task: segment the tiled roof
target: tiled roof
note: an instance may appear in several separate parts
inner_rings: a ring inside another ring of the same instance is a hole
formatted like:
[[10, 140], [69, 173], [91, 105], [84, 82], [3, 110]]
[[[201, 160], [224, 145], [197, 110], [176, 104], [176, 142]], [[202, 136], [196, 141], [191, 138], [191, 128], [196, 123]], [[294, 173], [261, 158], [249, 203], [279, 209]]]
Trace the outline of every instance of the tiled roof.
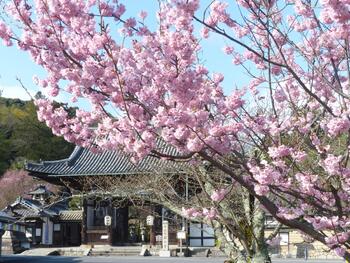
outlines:
[[67, 209], [67, 205], [63, 202], [59, 202], [49, 205], [41, 204], [39, 201], [25, 198], [19, 197], [15, 202], [2, 211], [12, 217], [24, 219], [29, 218], [52, 217], [56, 217], [60, 211]]
[[67, 210], [65, 211], [61, 211], [59, 214], [59, 220], [62, 221], [82, 221], [83, 215], [83, 214], [82, 210]]
[[28, 193], [30, 195], [41, 195], [45, 194], [49, 195], [53, 195], [54, 194], [45, 187], [47, 186], [41, 185], [39, 186], [34, 190]]
[[[46, 161], [39, 163], [26, 163], [26, 170], [35, 175], [41, 174], [50, 177], [73, 176], [96, 175], [118, 175], [129, 174], [150, 173], [155, 171], [168, 172], [175, 172], [183, 169], [189, 164], [186, 162], [174, 162], [176, 161], [162, 159], [151, 155], [147, 156], [136, 164], [131, 161], [129, 155], [120, 150], [109, 151], [105, 151], [101, 153], [92, 153], [89, 149], [80, 147], [77, 146], [69, 158], [55, 161]], [[159, 151], [163, 154], [174, 156], [178, 156], [180, 155], [174, 147], [164, 144]]]
[[35, 211], [27, 209], [16, 209], [13, 211], [13, 215], [17, 217], [26, 218], [40, 218], [40, 213], [37, 211]]
[[15, 218], [12, 217], [5, 213], [6, 212], [0, 211], [0, 222], [11, 222], [15, 221]]

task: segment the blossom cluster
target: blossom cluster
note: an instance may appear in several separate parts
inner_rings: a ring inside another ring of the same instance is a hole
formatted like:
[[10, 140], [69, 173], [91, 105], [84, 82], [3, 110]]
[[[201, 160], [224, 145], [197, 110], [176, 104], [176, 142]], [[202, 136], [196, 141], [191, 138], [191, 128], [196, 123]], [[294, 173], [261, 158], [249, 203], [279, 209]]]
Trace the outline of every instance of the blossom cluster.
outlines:
[[218, 189], [220, 190], [215, 190], [211, 195], [211, 200], [216, 201], [214, 202], [219, 202], [223, 200], [228, 193], [228, 190], [226, 189]]
[[202, 217], [208, 220], [215, 220], [218, 216], [218, 214], [217, 209], [212, 207], [213, 208], [200, 208], [202, 209], [191, 208], [185, 209], [187, 208], [182, 208], [182, 215], [187, 218], [192, 219], [197, 219]]

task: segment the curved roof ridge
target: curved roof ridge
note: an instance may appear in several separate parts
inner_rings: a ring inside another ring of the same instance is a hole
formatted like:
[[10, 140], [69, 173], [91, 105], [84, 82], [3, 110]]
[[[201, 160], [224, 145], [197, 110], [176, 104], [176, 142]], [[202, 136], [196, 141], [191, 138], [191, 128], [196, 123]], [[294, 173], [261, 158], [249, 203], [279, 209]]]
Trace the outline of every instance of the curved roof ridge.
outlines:
[[25, 170], [30, 169], [30, 167], [39, 167], [52, 164], [66, 163], [69, 166], [74, 165], [75, 161], [78, 159], [82, 152], [83, 152], [84, 148], [80, 146], [75, 146], [74, 150], [73, 151], [68, 158], [63, 159], [46, 161], [34, 162], [26, 162], [25, 165]]
[[[106, 150], [96, 153], [92, 152], [89, 147], [85, 148], [76, 146], [70, 156], [66, 159], [54, 161], [49, 161], [41, 162], [41, 164], [27, 163], [25, 169], [30, 172], [30, 175], [42, 178], [53, 177], [76, 176], [99, 175], [120, 175], [146, 173], [161, 171], [165, 173], [172, 172], [182, 172], [190, 166], [187, 160], [176, 161], [171, 158], [161, 157], [155, 155], [151, 153], [135, 163], [130, 158], [130, 154], [120, 149]], [[181, 156], [181, 153], [172, 145], [168, 144], [159, 138], [157, 141], [157, 149], [161, 154], [173, 156]]]
[[69, 166], [73, 165], [80, 156], [82, 153], [84, 149], [83, 147], [79, 146], [75, 146], [74, 150], [73, 151], [70, 156], [66, 159]]

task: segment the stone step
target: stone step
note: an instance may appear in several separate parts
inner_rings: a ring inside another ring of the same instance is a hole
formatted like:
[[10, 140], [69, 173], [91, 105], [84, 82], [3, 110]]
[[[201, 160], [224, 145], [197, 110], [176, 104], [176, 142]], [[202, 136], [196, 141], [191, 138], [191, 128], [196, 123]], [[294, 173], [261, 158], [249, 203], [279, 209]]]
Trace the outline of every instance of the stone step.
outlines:
[[88, 255], [92, 257], [103, 256], [117, 256], [115, 257], [120, 256], [139, 256], [139, 254], [131, 253], [91, 253]]
[[226, 257], [225, 253], [219, 249], [215, 248], [208, 248], [202, 247], [204, 248], [195, 248], [191, 249], [190, 253], [192, 257]]
[[142, 248], [141, 247], [131, 246], [133, 247], [127, 246], [129, 247], [95, 247], [90, 250], [89, 255], [90, 256], [136, 256], [140, 254]]
[[25, 251], [21, 253], [21, 255], [36, 256], [47, 256], [51, 255], [64, 256], [85, 256], [89, 253], [90, 249], [82, 248], [78, 247], [70, 248], [59, 248], [55, 247], [57, 248], [36, 248]]
[[99, 250], [91, 249], [91, 252], [94, 253], [140, 253], [141, 251], [141, 249], [133, 250]]
[[140, 254], [138, 253], [131, 253], [119, 252], [121, 253], [113, 252], [91, 252], [90, 251], [89, 256], [137, 256]]
[[35, 248], [33, 249], [27, 250], [21, 253], [21, 255], [36, 256], [46, 256], [53, 252], [57, 250], [57, 248]]

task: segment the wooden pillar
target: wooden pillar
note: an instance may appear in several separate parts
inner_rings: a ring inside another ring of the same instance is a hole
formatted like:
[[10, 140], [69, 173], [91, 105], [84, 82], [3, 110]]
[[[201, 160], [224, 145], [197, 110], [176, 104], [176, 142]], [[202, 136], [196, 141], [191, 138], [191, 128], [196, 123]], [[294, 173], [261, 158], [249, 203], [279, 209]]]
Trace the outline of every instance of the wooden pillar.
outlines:
[[2, 235], [4, 234], [4, 230], [0, 230], [0, 255], [1, 257], [2, 249]]
[[88, 243], [87, 236], [87, 205], [87, 201], [84, 197], [83, 202], [83, 212], [82, 219], [81, 236], [81, 242], [82, 244], [86, 244]]
[[154, 216], [154, 219], [153, 224], [154, 225], [150, 226], [150, 244], [151, 246], [155, 246], [156, 245], [156, 241], [155, 224], [155, 217], [156, 219], [155, 210], [155, 205], [151, 204], [150, 205], [150, 212], [151, 212], [150, 214]]
[[155, 227], [153, 224], [150, 228], [150, 245], [154, 246], [155, 244], [156, 246], [156, 238]]
[[113, 230], [112, 232], [113, 226], [113, 219], [112, 206], [111, 201], [108, 205], [107, 209], [107, 213], [106, 213], [109, 217], [110, 215], [112, 219], [111, 221], [111, 225], [107, 226], [108, 236], [108, 244], [112, 246], [113, 244]]
[[129, 207], [127, 206], [122, 209], [124, 209], [123, 213], [124, 217], [123, 227], [124, 231], [124, 238], [123, 238], [125, 242], [128, 242], [129, 228], [128, 222], [129, 220]]
[[61, 222], [60, 237], [60, 245], [62, 246], [66, 246], [65, 237], [66, 222], [62, 223], [64, 222]]
[[34, 223], [35, 224], [31, 224], [32, 242], [31, 247], [36, 244], [36, 224]]
[[151, 205], [151, 209], [152, 213], [154, 216], [154, 223], [150, 230], [150, 244], [152, 245], [156, 245], [156, 235], [157, 235], [161, 234], [162, 228], [162, 206], [160, 205]]
[[120, 207], [122, 208], [117, 208], [116, 210], [115, 217], [116, 215], [115, 221], [116, 219], [116, 226], [114, 230], [115, 232], [115, 238], [116, 242], [121, 243], [127, 243], [128, 241], [128, 218], [129, 220], [128, 211], [128, 207]]
[[161, 205], [156, 205], [155, 208], [155, 220], [154, 224], [155, 230], [156, 235], [162, 235], [162, 212], [163, 206]]
[[129, 232], [128, 233], [129, 227], [128, 225], [129, 215], [128, 211], [129, 207], [127, 206], [125, 207], [119, 209], [121, 209], [120, 213], [121, 217], [121, 234], [122, 242], [126, 243], [128, 242], [128, 238]]

